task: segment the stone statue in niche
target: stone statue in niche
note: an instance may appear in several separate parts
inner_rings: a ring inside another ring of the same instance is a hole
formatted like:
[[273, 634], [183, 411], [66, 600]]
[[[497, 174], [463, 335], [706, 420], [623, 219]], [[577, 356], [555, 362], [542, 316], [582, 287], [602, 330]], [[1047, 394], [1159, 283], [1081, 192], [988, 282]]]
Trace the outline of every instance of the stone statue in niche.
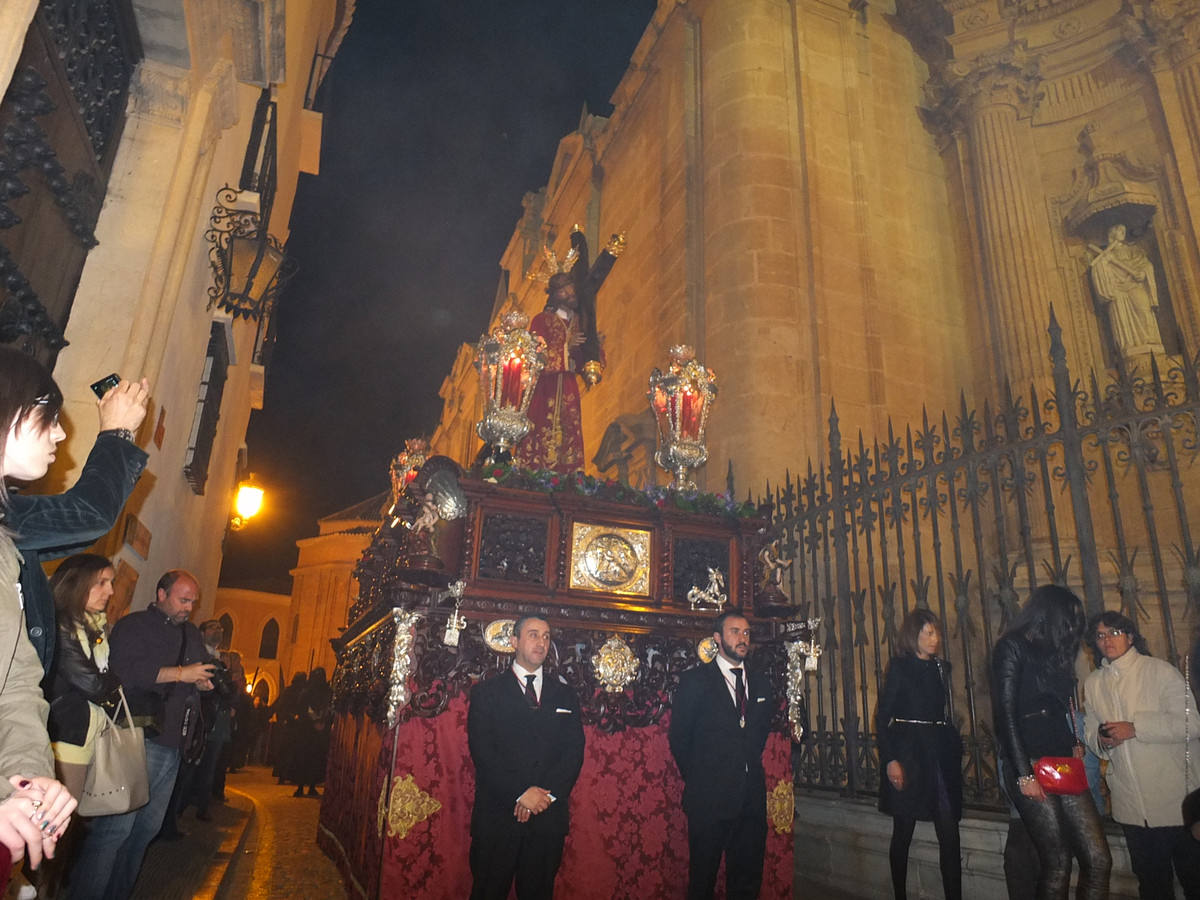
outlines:
[[1091, 280], [1098, 298], [1106, 308], [1114, 341], [1122, 358], [1128, 361], [1151, 354], [1163, 355], [1164, 351], [1156, 314], [1159, 304], [1158, 291], [1153, 263], [1141, 247], [1126, 242], [1126, 226], [1118, 223], [1108, 229], [1108, 244], [1103, 249], [1089, 244], [1094, 255], [1089, 264]]

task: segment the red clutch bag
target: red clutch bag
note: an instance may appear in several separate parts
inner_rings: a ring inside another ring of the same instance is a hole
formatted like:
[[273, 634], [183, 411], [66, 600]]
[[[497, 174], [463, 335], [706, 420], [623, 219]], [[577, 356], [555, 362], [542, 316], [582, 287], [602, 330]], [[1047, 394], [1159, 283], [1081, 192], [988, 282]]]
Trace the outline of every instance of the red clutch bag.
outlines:
[[1033, 765], [1033, 773], [1039, 785], [1048, 793], [1063, 795], [1078, 795], [1089, 789], [1082, 758], [1073, 757], [1048, 757], [1040, 757]]

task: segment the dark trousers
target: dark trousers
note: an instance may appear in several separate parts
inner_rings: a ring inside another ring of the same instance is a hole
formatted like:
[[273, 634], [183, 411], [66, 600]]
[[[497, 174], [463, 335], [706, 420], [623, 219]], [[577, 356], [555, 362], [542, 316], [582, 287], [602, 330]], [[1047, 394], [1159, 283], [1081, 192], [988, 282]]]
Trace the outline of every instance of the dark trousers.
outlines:
[[[960, 900], [962, 895], [961, 884], [961, 854], [958, 821], [949, 815], [936, 817], [933, 822], [939, 845], [939, 857], [945, 900]], [[909, 852], [917, 819], [894, 816], [889, 857], [895, 900], [906, 900], [906, 886]]]
[[1036, 895], [1037, 883], [1040, 867], [1037, 850], [1022, 819], [1015, 815], [1010, 818], [1004, 853], [1004, 869], [1009, 900], [1028, 900]]
[[1076, 897], [1080, 900], [1103, 900], [1108, 897], [1108, 886], [1111, 867], [1111, 857], [1100, 817], [1090, 792], [1074, 795], [1047, 795], [1043, 802], [1024, 797], [1011, 782], [1006, 788], [1019, 813], [1037, 850], [1040, 865], [1036, 900], [1067, 900], [1073, 858], [1078, 860], [1080, 871]]
[[1133, 870], [1138, 879], [1140, 900], [1174, 900], [1174, 877], [1178, 876], [1187, 900], [1200, 899], [1200, 847], [1183, 826], [1144, 827], [1122, 824]]
[[697, 823], [689, 819], [688, 828], [689, 854], [689, 867], [688, 900], [709, 900], [713, 897], [722, 856], [724, 856], [726, 869], [726, 895], [729, 900], [751, 900], [758, 897], [761, 888], [767, 829], [766, 815], [761, 808], [755, 810], [747, 803], [739, 817], [706, 823]]
[[541, 834], [524, 827], [517, 829], [507, 829], [481, 836], [473, 835], [469, 856], [473, 880], [471, 900], [506, 900], [515, 877], [517, 900], [551, 900], [554, 893], [554, 883], [563, 853], [564, 834]]

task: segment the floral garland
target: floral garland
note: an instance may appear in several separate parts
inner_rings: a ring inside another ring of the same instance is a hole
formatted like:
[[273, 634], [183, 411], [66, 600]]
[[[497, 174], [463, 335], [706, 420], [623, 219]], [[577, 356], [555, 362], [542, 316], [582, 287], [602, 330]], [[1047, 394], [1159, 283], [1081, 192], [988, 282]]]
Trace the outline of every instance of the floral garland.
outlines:
[[760, 515], [758, 508], [750, 500], [736, 501], [728, 493], [716, 494], [696, 492], [681, 492], [657, 485], [643, 490], [631, 487], [613, 479], [601, 479], [581, 473], [565, 474], [550, 470], [530, 470], [507, 464], [487, 465], [477, 472], [483, 481], [512, 488], [549, 493], [573, 493], [606, 501], [711, 515], [725, 515], [737, 518], [753, 518]]

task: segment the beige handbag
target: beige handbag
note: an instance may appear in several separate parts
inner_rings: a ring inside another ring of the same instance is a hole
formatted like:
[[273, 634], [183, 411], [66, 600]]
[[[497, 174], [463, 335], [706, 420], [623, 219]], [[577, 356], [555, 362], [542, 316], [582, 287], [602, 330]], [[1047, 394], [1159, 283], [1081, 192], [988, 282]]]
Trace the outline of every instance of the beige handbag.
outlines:
[[106, 722], [95, 739], [93, 759], [89, 766], [84, 788], [78, 803], [78, 814], [90, 817], [125, 813], [145, 805], [149, 799], [148, 777], [143, 728], [132, 725], [132, 718], [123, 689], [119, 688], [120, 702], [117, 716], [123, 710], [128, 727], [122, 727], [105, 711]]

